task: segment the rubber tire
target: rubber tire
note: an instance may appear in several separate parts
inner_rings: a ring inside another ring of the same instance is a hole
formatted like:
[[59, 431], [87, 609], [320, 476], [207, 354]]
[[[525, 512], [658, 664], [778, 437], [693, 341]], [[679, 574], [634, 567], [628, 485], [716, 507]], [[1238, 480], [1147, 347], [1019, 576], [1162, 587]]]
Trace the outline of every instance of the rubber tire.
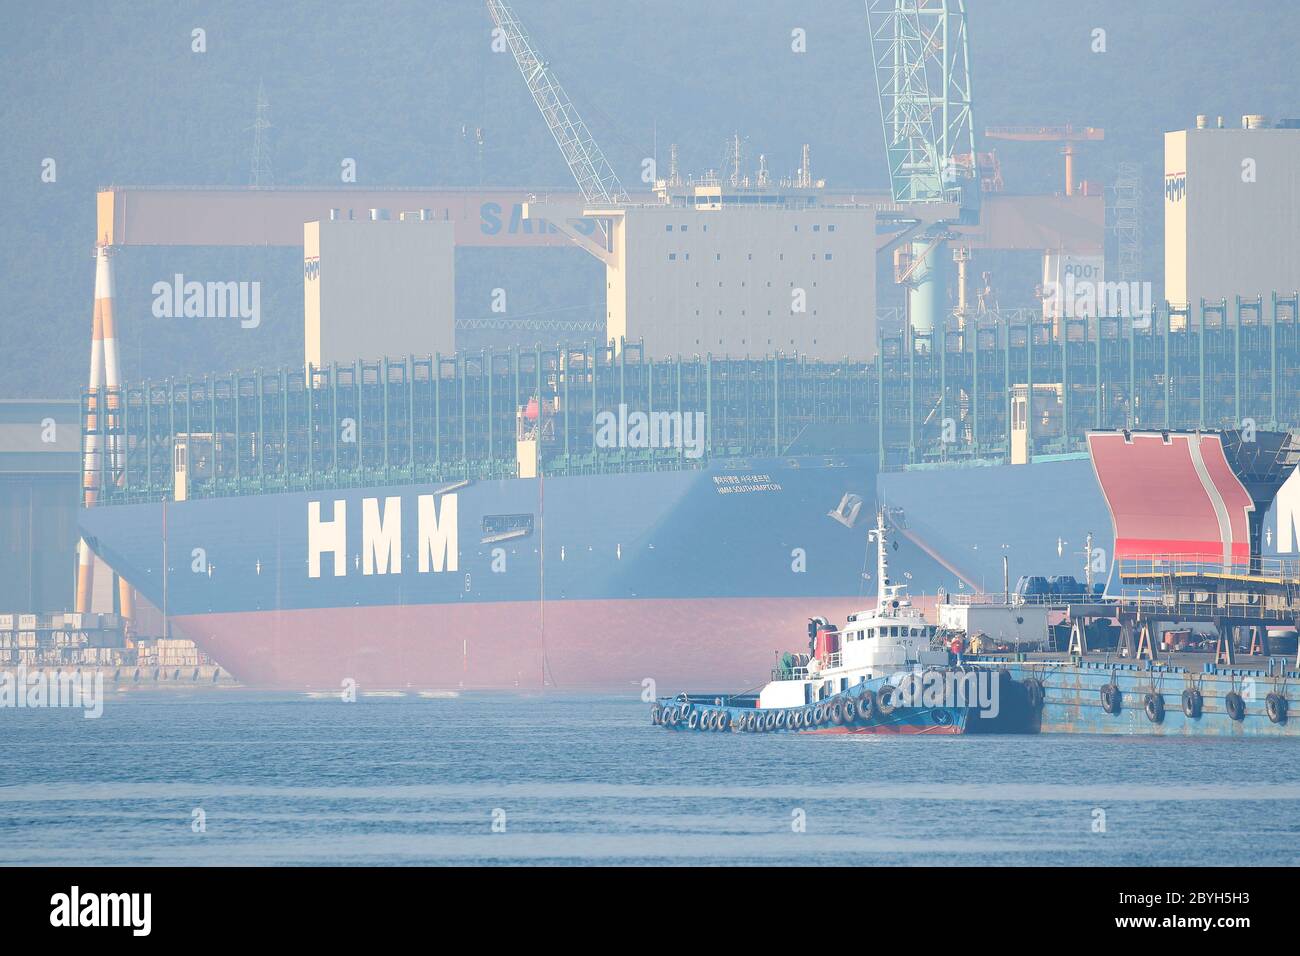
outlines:
[[1148, 693], [1144, 699], [1144, 711], [1149, 721], [1156, 724], [1162, 723], [1165, 715], [1165, 708], [1163, 696], [1155, 693]]
[[776, 712], [776, 728], [781, 730], [785, 729], [788, 720], [789, 714], [788, 710], [783, 709]]
[[1235, 691], [1230, 691], [1224, 698], [1224, 704], [1225, 710], [1233, 721], [1242, 721], [1245, 715], [1245, 702], [1241, 695]]
[[1044, 688], [1042, 682], [1035, 678], [1027, 678], [1023, 683], [1026, 693], [1027, 700], [1030, 710], [1036, 712], [1042, 709], [1044, 698]]
[[841, 726], [844, 724], [843, 701], [839, 699], [834, 699], [831, 703], [828, 709], [828, 715], [830, 723], [835, 726]]
[[908, 707], [919, 708], [923, 706], [924, 682], [922, 674], [912, 672], [899, 687], [899, 691], [903, 693], [908, 701]]
[[1115, 684], [1109, 683], [1100, 688], [1103, 712], [1113, 716], [1119, 714], [1122, 708], [1122, 693]]
[[875, 713], [875, 694], [870, 690], [866, 689], [859, 696], [855, 706], [856, 716], [858, 721], [863, 723], [868, 722], [872, 719]]
[[1283, 695], [1271, 691], [1266, 697], [1266, 712], [1271, 722], [1281, 724], [1286, 722], [1288, 713], [1288, 701]]
[[698, 711], [691, 709], [686, 717], [686, 725], [688, 729], [694, 731], [700, 729], [700, 716]]
[[826, 708], [824, 704], [818, 704], [814, 706], [812, 716], [814, 726], [819, 726], [826, 720]]
[[897, 690], [891, 685], [885, 684], [876, 692], [876, 705], [877, 709], [882, 716], [889, 716], [895, 711], [896, 707], [894, 696]]
[[1181, 704], [1184, 715], [1189, 719], [1199, 719], [1203, 711], [1203, 696], [1200, 691], [1194, 688], [1185, 688], [1181, 696]]

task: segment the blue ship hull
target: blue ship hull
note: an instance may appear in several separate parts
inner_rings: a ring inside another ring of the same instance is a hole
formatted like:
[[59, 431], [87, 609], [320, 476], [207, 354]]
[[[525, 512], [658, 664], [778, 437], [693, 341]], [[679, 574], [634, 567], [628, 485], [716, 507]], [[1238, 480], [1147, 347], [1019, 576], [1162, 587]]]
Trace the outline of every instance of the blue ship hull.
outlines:
[[[1017, 466], [916, 469], [878, 474], [873, 456], [716, 462], [698, 470], [484, 481], [455, 486], [405, 485], [100, 507], [81, 512], [81, 528], [95, 550], [146, 598], [243, 681], [256, 685], [334, 687], [349, 679], [375, 687], [631, 686], [653, 681], [681, 686], [748, 687], [763, 682], [778, 652], [801, 648], [809, 616], [841, 620], [873, 601], [875, 555], [865, 530], [877, 501], [898, 513], [890, 566], [924, 608], [937, 592], [1000, 590], [1004, 555], [1013, 581], [1021, 574], [1078, 574], [1087, 533], [1109, 559], [1113, 530], [1090, 460], [1078, 455]], [[439, 510], [452, 495], [456, 500], [455, 561], [446, 550], [421, 571], [419, 499], [428, 496]], [[401, 502], [399, 543], [378, 554], [364, 527], [367, 498], [386, 520], [394, 497]], [[310, 508], [326, 524], [345, 511], [341, 548], [319, 551], [317, 576], [311, 574]], [[857, 522], [833, 519], [847, 494], [861, 500]], [[1300, 540], [1269, 532], [1269, 543]]]
[[[690, 470], [258, 495], [94, 508], [82, 512], [82, 530], [96, 551], [172, 621], [242, 680], [258, 685], [332, 687], [350, 679], [369, 686], [534, 686], [543, 679], [564, 687], [615, 686], [690, 676], [720, 685], [757, 680], [770, 669], [773, 654], [800, 640], [810, 613], [847, 616], [875, 591], [866, 526], [875, 498], [875, 461], [867, 458], [753, 460]], [[922, 592], [949, 581], [948, 571], [913, 545], [903, 541], [892, 561]], [[862, 522], [830, 518], [848, 496], [860, 498]]]
[[[652, 723], [670, 730], [696, 732], [781, 733], [811, 735], [867, 734], [872, 735], [928, 734], [949, 735], [965, 733], [974, 720], [973, 708], [963, 706], [903, 707], [885, 709], [875, 702], [877, 694], [886, 683], [885, 678], [877, 678], [857, 685], [819, 704], [800, 707], [759, 709], [752, 698], [740, 700], [683, 695], [675, 698], [666, 697], [656, 700], [651, 709]], [[870, 699], [864, 713], [859, 705], [868, 691]]]
[[[1043, 733], [1240, 737], [1300, 737], [1300, 719], [1282, 712], [1281, 719], [1270, 718], [1268, 695], [1293, 696], [1300, 674], [1289, 661], [1278, 658], [1267, 669], [1218, 667], [1207, 663], [1199, 669], [1160, 665], [1148, 668], [1144, 665], [1107, 661], [1057, 662], [1010, 662], [1005, 665], [1015, 680], [1035, 679], [1043, 685], [1042, 706], [1032, 730]], [[1106, 709], [1101, 689], [1110, 684], [1120, 691], [1112, 713]], [[1184, 712], [1183, 691], [1199, 692], [1199, 706]], [[1238, 717], [1229, 705], [1228, 694], [1240, 694], [1242, 702]], [[1157, 706], [1146, 705], [1149, 694], [1161, 698]]]

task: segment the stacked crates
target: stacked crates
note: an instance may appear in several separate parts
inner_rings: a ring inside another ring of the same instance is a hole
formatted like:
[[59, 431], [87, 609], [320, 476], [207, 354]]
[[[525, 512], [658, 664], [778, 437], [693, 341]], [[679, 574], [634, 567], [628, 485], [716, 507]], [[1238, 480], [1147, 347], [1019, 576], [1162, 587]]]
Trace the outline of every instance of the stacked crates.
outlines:
[[165, 670], [176, 668], [191, 668], [199, 666], [205, 662], [201, 653], [192, 641], [181, 639], [164, 639], [160, 638], [148, 644], [142, 643], [139, 649], [138, 664], [147, 667], [159, 667]]

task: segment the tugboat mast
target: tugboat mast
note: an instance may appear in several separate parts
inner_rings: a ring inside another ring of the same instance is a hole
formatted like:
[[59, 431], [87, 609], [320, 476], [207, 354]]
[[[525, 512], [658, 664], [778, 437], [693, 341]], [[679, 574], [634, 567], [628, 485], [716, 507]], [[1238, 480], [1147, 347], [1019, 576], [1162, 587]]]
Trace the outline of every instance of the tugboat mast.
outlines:
[[878, 547], [877, 562], [878, 608], [883, 610], [892, 596], [893, 587], [888, 577], [888, 535], [886, 525], [884, 508], [877, 508], [877, 520], [875, 528], [869, 531], [869, 540], [877, 542]]

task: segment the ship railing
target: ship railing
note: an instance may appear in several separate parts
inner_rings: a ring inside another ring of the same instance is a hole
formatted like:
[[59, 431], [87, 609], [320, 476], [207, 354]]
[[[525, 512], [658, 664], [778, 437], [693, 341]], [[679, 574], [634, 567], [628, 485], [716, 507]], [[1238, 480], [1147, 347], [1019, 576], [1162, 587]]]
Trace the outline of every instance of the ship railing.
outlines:
[[1221, 555], [1191, 554], [1164, 554], [1128, 555], [1117, 560], [1120, 578], [1141, 578], [1164, 579], [1200, 577], [1211, 578], [1252, 578], [1264, 583], [1300, 584], [1300, 560], [1256, 555], [1246, 559], [1223, 560]]
[[809, 677], [807, 666], [797, 666], [787, 668], [777, 667], [772, 669], [770, 679], [774, 681], [797, 680], [803, 680]]
[[1021, 594], [1011, 593], [1009, 597], [1000, 592], [981, 592], [981, 593], [949, 595], [948, 603], [961, 606], [1061, 606], [1095, 600], [1095, 595], [1079, 592]]

